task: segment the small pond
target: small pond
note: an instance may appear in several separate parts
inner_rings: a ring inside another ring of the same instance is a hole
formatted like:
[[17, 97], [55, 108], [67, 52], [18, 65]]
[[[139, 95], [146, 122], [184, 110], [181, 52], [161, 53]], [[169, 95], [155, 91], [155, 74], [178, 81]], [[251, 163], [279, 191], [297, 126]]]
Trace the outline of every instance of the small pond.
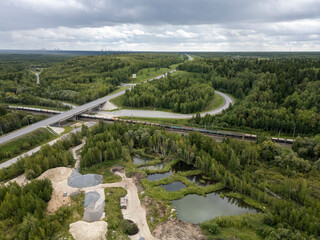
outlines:
[[160, 163], [158, 164], [152, 165], [139, 167], [138, 169], [141, 170], [160, 170], [164, 168], [165, 164], [164, 163]]
[[152, 159], [144, 157], [138, 155], [134, 155], [132, 158], [132, 160], [135, 166], [136, 165], [145, 164], [150, 160]]
[[249, 212], [252, 213], [258, 212], [253, 208], [246, 205], [233, 198], [221, 198], [218, 193], [209, 193], [206, 197], [199, 195], [193, 194], [187, 195], [181, 199], [172, 201], [172, 203], [178, 214], [178, 219], [189, 222], [197, 224], [214, 218], [218, 216], [227, 216], [238, 215]]
[[172, 175], [172, 171], [170, 171], [165, 173], [161, 173], [149, 174], [147, 177], [147, 179], [150, 181], [154, 181], [162, 179], [168, 177]]
[[167, 191], [174, 192], [172, 191], [177, 191], [181, 189], [186, 188], [186, 185], [183, 183], [179, 181], [176, 181], [169, 184], [161, 185], [159, 186], [163, 188]]
[[181, 172], [186, 171], [195, 170], [195, 168], [193, 166], [181, 161], [179, 161], [179, 162], [175, 164], [172, 166], [172, 170], [176, 172], [181, 171]]
[[213, 184], [215, 184], [215, 181], [209, 179], [205, 179], [204, 175], [200, 174], [198, 175], [191, 175], [186, 177], [191, 181], [195, 183], [199, 186], [207, 186]]

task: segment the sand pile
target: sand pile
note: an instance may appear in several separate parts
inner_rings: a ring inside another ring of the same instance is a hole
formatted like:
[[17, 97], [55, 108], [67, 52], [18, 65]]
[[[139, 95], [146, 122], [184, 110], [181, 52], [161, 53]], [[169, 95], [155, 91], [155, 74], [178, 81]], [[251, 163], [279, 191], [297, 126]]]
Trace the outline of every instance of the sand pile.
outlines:
[[77, 221], [77, 222], [70, 224], [70, 230], [69, 230], [71, 234], [75, 240], [105, 240], [106, 238], [105, 236], [107, 232], [107, 223], [104, 221], [99, 221], [91, 223], [89, 223], [82, 221]]

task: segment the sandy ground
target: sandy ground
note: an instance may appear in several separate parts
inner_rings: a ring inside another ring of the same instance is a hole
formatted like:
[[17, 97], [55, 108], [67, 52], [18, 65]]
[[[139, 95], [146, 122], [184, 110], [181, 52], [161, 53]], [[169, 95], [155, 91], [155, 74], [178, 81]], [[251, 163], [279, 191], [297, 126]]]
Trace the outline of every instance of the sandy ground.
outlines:
[[5, 183], [5, 185], [7, 185], [11, 182], [16, 182], [19, 186], [23, 186], [31, 182], [29, 181], [31, 180], [27, 180], [25, 174], [23, 174]]
[[[64, 167], [60, 167], [56, 168], [50, 169], [46, 171], [40, 176], [37, 178], [40, 179], [47, 178], [51, 180], [53, 188], [53, 191], [51, 199], [48, 204], [48, 205], [47, 209], [49, 213], [52, 213], [58, 210], [61, 206], [67, 205], [71, 202], [70, 195], [71, 193], [80, 191], [79, 190], [79, 189], [68, 186], [67, 181], [73, 169]], [[64, 197], [63, 195], [66, 190], [68, 196]]]
[[109, 101], [107, 101], [101, 109], [104, 110], [109, 111], [113, 110], [118, 109], [118, 107]]
[[132, 178], [128, 178], [122, 173], [116, 172], [115, 174], [122, 176], [122, 181], [120, 182], [108, 184], [102, 184], [95, 186], [87, 188], [83, 188], [82, 190], [87, 191], [91, 191], [99, 189], [103, 189], [109, 187], [122, 187], [126, 189], [128, 193], [127, 195], [128, 199], [128, 205], [127, 209], [122, 209], [122, 214], [125, 219], [129, 219], [135, 222], [138, 226], [139, 230], [138, 234], [129, 237], [133, 240], [138, 240], [143, 237], [147, 240], [155, 240], [158, 238], [153, 237], [149, 229], [146, 218], [146, 210], [142, 206], [138, 194], [137, 188]]
[[81, 144], [73, 148], [72, 148], [71, 152], [72, 151], [73, 156], [76, 161], [74, 169], [75, 168], [77, 170], [79, 169], [80, 163], [80, 157], [78, 153], [78, 152], [84, 145], [86, 141], [84, 140], [86, 139], [83, 139]]
[[50, 126], [50, 127], [53, 131], [59, 135], [63, 132], [64, 132], [65, 129], [61, 127], [54, 127]]
[[77, 221], [77, 222], [70, 224], [70, 230], [69, 230], [71, 234], [75, 240], [104, 240], [107, 238], [105, 237], [107, 230], [107, 223], [104, 221], [99, 221], [91, 223], [89, 223], [82, 221]]

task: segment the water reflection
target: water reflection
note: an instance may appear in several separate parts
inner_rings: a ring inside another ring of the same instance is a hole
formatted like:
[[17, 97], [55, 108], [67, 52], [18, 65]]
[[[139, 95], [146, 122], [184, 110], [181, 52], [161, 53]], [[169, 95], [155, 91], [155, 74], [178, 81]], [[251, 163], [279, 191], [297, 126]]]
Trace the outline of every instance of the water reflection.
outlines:
[[249, 212], [256, 213], [257, 211], [253, 208], [233, 198], [224, 198], [220, 197], [218, 193], [211, 193], [204, 197], [204, 196], [193, 194], [187, 195], [181, 199], [172, 201], [172, 203], [178, 214], [178, 219], [185, 221], [188, 221], [192, 223], [200, 223], [214, 218], [218, 216], [227, 216], [238, 215]]

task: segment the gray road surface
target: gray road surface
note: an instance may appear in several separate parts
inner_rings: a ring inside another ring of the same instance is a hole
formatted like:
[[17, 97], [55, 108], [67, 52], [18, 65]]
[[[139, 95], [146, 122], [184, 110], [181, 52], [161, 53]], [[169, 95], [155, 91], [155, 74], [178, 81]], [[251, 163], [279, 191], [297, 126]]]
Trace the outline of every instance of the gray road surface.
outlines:
[[[196, 114], [183, 114], [168, 112], [161, 111], [145, 110], [139, 110], [121, 109], [123, 110], [118, 110], [110, 112], [102, 111], [98, 111], [99, 115], [101, 115], [111, 117], [117, 117], [121, 116], [130, 117], [141, 117], [160, 118], [166, 118], [183, 119], [190, 118]], [[200, 113], [201, 116], [205, 116], [207, 114], [215, 115], [220, 113], [231, 105], [233, 104], [233, 100], [227, 95], [221, 92], [217, 91], [214, 92], [218, 94], [224, 98], [224, 104], [220, 107], [216, 109], [209, 111]]]
[[39, 73], [35, 73], [37, 80], [37, 85], [41, 84], [40, 83]]
[[[50, 142], [42, 145], [31, 150], [20, 155], [5, 162], [0, 164], [0, 169], [10, 166], [10, 165], [15, 163], [21, 158], [26, 156], [30, 156], [35, 153], [39, 151], [42, 146], [47, 144], [52, 145], [58, 141], [66, 137], [71, 133], [75, 133], [81, 131], [81, 127], [79, 127], [72, 130], [72, 131], [66, 134], [65, 134], [58, 138], [53, 140]], [[85, 124], [89, 127], [90, 127], [94, 125], [96, 123], [94, 122], [90, 122]]]

